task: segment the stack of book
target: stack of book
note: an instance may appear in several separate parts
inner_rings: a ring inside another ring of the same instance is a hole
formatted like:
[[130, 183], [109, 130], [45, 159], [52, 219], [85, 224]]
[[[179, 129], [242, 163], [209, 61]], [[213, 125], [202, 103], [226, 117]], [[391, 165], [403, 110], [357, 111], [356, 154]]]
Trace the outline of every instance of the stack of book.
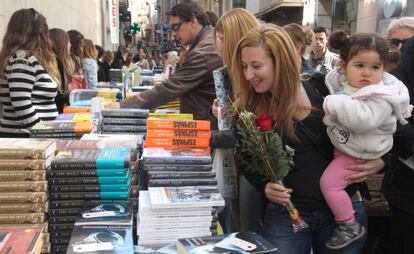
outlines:
[[84, 200], [117, 199], [128, 199], [130, 191], [131, 175], [130, 164], [131, 166], [130, 158], [131, 148], [122, 147], [120, 148], [84, 149], [63, 150], [59, 152], [51, 163], [51, 169], [48, 173], [48, 179], [50, 188], [49, 221], [49, 227], [51, 235], [52, 249], [56, 251], [66, 247], [69, 242], [70, 233], [77, 218]]
[[132, 134], [145, 135], [146, 131], [146, 122], [149, 114], [149, 110], [141, 109], [104, 109], [101, 111], [102, 119], [101, 132], [105, 134], [111, 133], [114, 134]]
[[[6, 138], [2, 138], [0, 145], [0, 224], [40, 224], [45, 223], [48, 206], [47, 199], [48, 182], [46, 180], [46, 168], [50, 165], [55, 153], [57, 143], [53, 140], [18, 139]], [[49, 241], [48, 236], [44, 238], [45, 248], [48, 249]]]
[[217, 220], [216, 215], [216, 208], [224, 206], [224, 200], [216, 188], [209, 186], [189, 186], [185, 187], [149, 187], [147, 191], [140, 191], [139, 199], [138, 224], [138, 245], [166, 244], [175, 242], [178, 238], [209, 236], [217, 232], [214, 229]]
[[132, 205], [127, 201], [115, 200], [109, 201], [89, 201], [84, 203], [79, 216], [75, 223], [74, 227], [66, 253], [70, 254], [79, 253], [100, 253], [104, 254], [109, 253], [129, 254], [133, 253], [132, 226], [133, 222], [132, 217]]
[[69, 102], [71, 106], [91, 106], [91, 99], [95, 97], [102, 97], [104, 98], [104, 102], [107, 103], [115, 102], [122, 99], [122, 93], [123, 92], [118, 89], [108, 88], [104, 88], [100, 89], [76, 89], [71, 91], [69, 98]]

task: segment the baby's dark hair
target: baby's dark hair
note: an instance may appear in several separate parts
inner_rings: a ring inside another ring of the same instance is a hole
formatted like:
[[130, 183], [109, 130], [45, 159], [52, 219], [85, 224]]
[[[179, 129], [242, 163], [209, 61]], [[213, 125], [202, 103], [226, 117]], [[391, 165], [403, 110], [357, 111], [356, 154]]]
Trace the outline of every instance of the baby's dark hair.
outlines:
[[336, 41], [338, 46], [340, 49], [340, 59], [347, 63], [357, 54], [361, 51], [372, 50], [376, 51], [379, 55], [382, 62], [385, 66], [387, 64], [388, 58], [389, 45], [386, 39], [375, 33], [357, 33], [348, 38], [343, 37], [342, 41], [338, 40]]

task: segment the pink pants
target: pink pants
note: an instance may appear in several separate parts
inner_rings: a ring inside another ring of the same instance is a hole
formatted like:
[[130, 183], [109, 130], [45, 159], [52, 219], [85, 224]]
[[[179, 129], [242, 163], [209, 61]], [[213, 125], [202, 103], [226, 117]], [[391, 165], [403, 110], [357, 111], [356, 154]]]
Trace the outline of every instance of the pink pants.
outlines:
[[354, 212], [351, 199], [347, 193], [344, 189], [350, 184], [345, 178], [355, 173], [344, 168], [348, 165], [355, 164], [359, 164], [358, 159], [348, 155], [336, 149], [335, 148], [334, 155], [334, 159], [328, 166], [324, 172], [320, 180], [320, 184], [321, 190], [324, 196], [327, 203], [335, 217], [335, 221], [345, 222], [349, 222], [354, 220]]

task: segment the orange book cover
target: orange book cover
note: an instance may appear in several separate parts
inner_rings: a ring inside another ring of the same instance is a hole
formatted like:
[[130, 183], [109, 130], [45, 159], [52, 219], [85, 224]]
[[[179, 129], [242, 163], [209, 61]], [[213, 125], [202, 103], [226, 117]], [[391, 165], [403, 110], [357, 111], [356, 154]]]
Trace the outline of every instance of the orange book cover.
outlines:
[[183, 129], [202, 130], [210, 130], [210, 121], [202, 120], [183, 120], [163, 119], [148, 119], [146, 125], [147, 123], [147, 129]]
[[210, 138], [211, 136], [211, 131], [209, 130], [191, 130], [171, 129], [147, 129], [147, 138], [151, 138], [176, 137], [183, 138], [187, 137], [192, 138]]
[[145, 141], [145, 147], [153, 147], [172, 148], [205, 148], [209, 147], [209, 138], [147, 138]]
[[0, 235], [2, 241], [0, 245], [0, 254], [18, 253], [21, 254], [31, 254], [40, 253], [41, 247], [40, 249], [38, 245], [42, 243], [42, 232], [44, 227], [40, 225], [18, 225], [14, 226], [4, 226], [0, 227]]
[[89, 107], [76, 107], [68, 106], [63, 109], [63, 113], [72, 113], [87, 112], [91, 112], [91, 108]]

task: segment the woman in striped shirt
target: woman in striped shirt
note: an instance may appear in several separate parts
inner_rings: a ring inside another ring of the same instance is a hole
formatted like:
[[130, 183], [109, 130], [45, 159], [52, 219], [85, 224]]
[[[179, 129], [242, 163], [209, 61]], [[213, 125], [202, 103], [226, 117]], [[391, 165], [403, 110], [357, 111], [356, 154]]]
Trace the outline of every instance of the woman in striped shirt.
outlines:
[[59, 73], [57, 68], [55, 56], [51, 49], [51, 45], [46, 18], [35, 10], [31, 9], [22, 9], [14, 12], [10, 20], [3, 40], [3, 44], [0, 54], [0, 98], [2, 106], [2, 115], [0, 121], [0, 137], [29, 137], [29, 128], [41, 120], [54, 120], [58, 114], [55, 102], [55, 98], [59, 87]]

